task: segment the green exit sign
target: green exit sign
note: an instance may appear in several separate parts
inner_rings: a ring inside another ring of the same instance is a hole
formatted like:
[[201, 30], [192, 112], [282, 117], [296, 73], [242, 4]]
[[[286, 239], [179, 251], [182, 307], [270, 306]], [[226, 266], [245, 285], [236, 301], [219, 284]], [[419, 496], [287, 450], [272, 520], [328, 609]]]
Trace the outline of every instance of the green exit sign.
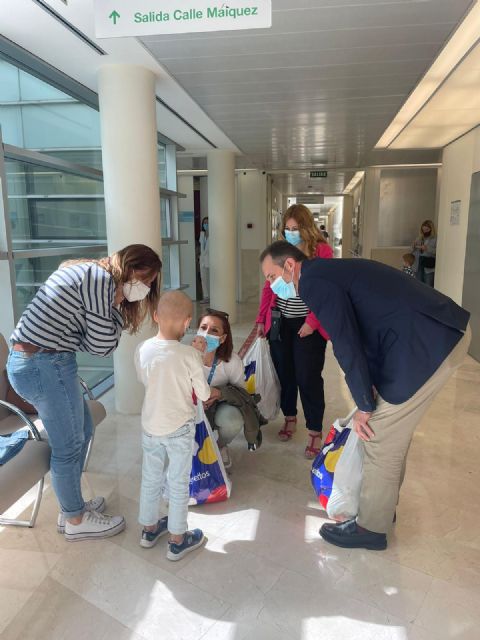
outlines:
[[328, 174], [328, 172], [324, 170], [319, 170], [317, 171], [310, 171], [310, 178], [326, 178]]

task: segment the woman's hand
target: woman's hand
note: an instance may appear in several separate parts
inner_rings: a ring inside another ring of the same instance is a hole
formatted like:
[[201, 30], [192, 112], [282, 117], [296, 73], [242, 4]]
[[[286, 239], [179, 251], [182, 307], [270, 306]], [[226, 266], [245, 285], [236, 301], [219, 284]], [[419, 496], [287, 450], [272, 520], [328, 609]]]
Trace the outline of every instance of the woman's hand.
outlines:
[[123, 291], [123, 288], [120, 284], [115, 291], [114, 300], [114, 306], [118, 307], [125, 298]]
[[209, 399], [205, 402], [204, 403], [204, 407], [208, 409], [210, 407], [221, 398], [221, 393], [220, 389], [213, 387], [211, 387], [211, 394]]
[[258, 338], [262, 338], [265, 337], [265, 324], [263, 323], [257, 323], [257, 330], [256, 335]]
[[314, 330], [309, 324], [305, 323], [304, 323], [298, 332], [299, 337], [303, 338], [313, 334]]

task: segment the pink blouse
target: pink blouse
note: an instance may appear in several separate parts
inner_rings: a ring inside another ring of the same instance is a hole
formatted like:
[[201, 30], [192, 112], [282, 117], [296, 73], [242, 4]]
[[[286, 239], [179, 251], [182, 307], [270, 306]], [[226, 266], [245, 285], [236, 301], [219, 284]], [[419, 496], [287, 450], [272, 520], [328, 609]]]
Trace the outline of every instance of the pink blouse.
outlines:
[[[265, 334], [267, 334], [271, 326], [271, 311], [276, 305], [277, 297], [271, 289], [270, 282], [266, 280], [262, 293], [258, 314], [256, 319], [256, 323], [260, 323], [265, 325]], [[316, 330], [327, 340], [329, 340], [329, 336], [316, 317], [312, 312], [309, 312], [305, 321], [309, 326]], [[333, 248], [327, 243], [319, 242], [316, 248], [315, 257], [322, 258], [333, 258]]]

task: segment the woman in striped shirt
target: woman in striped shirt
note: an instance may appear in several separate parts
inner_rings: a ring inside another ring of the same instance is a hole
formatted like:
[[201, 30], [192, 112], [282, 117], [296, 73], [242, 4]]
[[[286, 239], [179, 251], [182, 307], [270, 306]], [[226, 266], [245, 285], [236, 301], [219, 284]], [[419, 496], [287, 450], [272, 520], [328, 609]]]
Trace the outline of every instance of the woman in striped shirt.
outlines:
[[[305, 456], [309, 459], [314, 458], [320, 450], [325, 403], [322, 373], [324, 364], [326, 344], [328, 336], [316, 318], [298, 296], [287, 300], [281, 299], [274, 294], [268, 280], [264, 284], [257, 320], [257, 336], [268, 336], [272, 359], [280, 381], [281, 389], [281, 408], [285, 418], [284, 424], [278, 435], [280, 440], [289, 441], [296, 430], [297, 417], [297, 396], [299, 390], [304, 412], [309, 440], [305, 449]], [[282, 224], [282, 236], [290, 243], [297, 246], [310, 258], [333, 258], [333, 250], [316, 226], [311, 212], [306, 206], [300, 204], [290, 206], [283, 215]], [[272, 309], [276, 320], [272, 328]], [[280, 326], [279, 330], [274, 330], [276, 321]]]
[[100, 356], [109, 356], [118, 345], [122, 331], [137, 332], [146, 316], [155, 310], [160, 290], [161, 261], [156, 252], [144, 245], [138, 244], [128, 246], [109, 257], [97, 260], [82, 259], [65, 262], [43, 284], [21, 317], [11, 337], [12, 345], [7, 365], [9, 380], [17, 393], [35, 406], [47, 432], [51, 449], [51, 472], [52, 484], [61, 507], [57, 527], [71, 541], [87, 538], [101, 538], [114, 535], [125, 528], [124, 517], [101, 515], [105, 508], [105, 500], [101, 496], [85, 502], [82, 496], [81, 475], [86, 453], [93, 429], [92, 420], [78, 379], [76, 352], [83, 351]]

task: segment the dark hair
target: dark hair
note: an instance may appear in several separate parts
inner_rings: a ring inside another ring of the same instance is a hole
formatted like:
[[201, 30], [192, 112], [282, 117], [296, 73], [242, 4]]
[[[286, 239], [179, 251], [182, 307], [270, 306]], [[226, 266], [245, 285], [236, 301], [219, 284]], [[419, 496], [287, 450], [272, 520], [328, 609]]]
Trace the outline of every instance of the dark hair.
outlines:
[[221, 361], [228, 362], [230, 361], [233, 351], [233, 338], [228, 313], [209, 308], [207, 308], [205, 312], [200, 316], [198, 323], [199, 328], [205, 317], [214, 317], [222, 322], [223, 330], [226, 337], [225, 341], [220, 345], [216, 351], [217, 358]]
[[325, 225], [323, 224], [321, 224], [320, 227], [321, 230], [325, 230]]
[[202, 230], [203, 228], [203, 227], [206, 221], [208, 221], [208, 216], [206, 216], [202, 218], [201, 224]]
[[295, 246], [285, 241], [276, 241], [266, 248], [260, 255], [260, 262], [262, 263], [266, 257], [270, 256], [275, 265], [283, 267], [286, 259], [289, 258], [293, 258], [297, 263], [307, 259], [307, 256], [299, 249]]

